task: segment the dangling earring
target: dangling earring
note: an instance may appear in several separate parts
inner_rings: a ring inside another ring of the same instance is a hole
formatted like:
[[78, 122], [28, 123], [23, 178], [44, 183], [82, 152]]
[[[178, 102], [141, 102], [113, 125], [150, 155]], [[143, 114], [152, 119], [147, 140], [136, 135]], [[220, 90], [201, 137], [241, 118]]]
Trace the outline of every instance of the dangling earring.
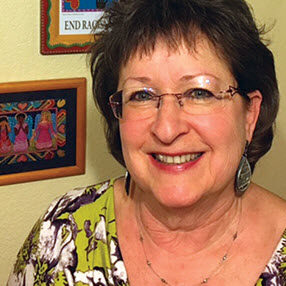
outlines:
[[247, 190], [249, 186], [251, 181], [251, 177], [252, 173], [251, 172], [251, 168], [249, 162], [247, 158], [247, 153], [249, 144], [247, 140], [246, 143], [245, 149], [240, 162], [238, 169], [236, 173], [235, 184], [235, 192], [237, 196], [239, 196], [243, 195], [246, 190]]
[[131, 177], [128, 171], [126, 169], [125, 178], [125, 190], [127, 194], [128, 196], [129, 194], [129, 190]]

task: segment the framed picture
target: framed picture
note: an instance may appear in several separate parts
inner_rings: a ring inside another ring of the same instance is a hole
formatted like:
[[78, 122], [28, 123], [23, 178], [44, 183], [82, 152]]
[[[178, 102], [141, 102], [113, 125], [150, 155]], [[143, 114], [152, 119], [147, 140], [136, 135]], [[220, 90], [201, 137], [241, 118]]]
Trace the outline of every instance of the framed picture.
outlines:
[[91, 44], [94, 40], [93, 34], [99, 33], [99, 31], [94, 30], [98, 19], [103, 15], [104, 9], [108, 7], [114, 0], [41, 0], [41, 53], [45, 55], [53, 54], [76, 53], [83, 53], [88, 52]]
[[83, 174], [85, 170], [86, 115], [86, 78], [72, 78], [67, 79], [32, 81], [4, 83], [0, 83], [0, 185], [17, 183], [72, 175]]

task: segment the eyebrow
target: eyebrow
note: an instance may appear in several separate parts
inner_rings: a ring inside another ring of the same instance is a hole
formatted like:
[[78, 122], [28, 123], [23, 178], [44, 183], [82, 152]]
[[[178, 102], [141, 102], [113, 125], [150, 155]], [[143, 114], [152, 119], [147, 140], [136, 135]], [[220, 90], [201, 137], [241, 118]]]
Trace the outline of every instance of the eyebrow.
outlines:
[[[220, 79], [216, 76], [212, 74], [206, 73], [200, 73], [198, 74], [190, 75], [186, 75], [182, 76], [179, 80], [181, 82], [187, 82], [194, 79], [194, 78], [201, 77], [210, 77], [216, 80], [218, 80]], [[127, 81], [132, 80], [130, 81], [135, 81], [140, 82], [146, 84], [144, 83], [149, 83], [153, 80], [151, 78], [147, 77], [142, 77], [138, 76], [140, 77], [129, 77], [124, 80], [123, 85], [124, 86]]]
[[202, 77], [210, 77], [216, 80], [218, 80], [220, 79], [216, 76], [212, 74], [208, 73], [198, 73], [200, 74], [190, 75], [186, 75], [180, 78], [179, 80], [183, 82], [185, 81], [189, 81], [195, 79], [193, 78]]
[[124, 80], [122, 85], [124, 86], [125, 85], [127, 81], [135, 81], [143, 83], [147, 83], [151, 82], [151, 78], [145, 77], [129, 77]]

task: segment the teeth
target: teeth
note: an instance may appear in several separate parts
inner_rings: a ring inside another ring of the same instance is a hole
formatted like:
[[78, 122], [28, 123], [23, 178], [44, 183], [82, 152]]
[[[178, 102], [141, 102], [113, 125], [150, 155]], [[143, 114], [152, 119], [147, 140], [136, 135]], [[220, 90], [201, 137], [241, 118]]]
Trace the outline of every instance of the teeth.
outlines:
[[187, 155], [186, 156], [186, 161], [190, 161], [191, 159], [191, 155], [189, 154]]
[[198, 158], [203, 154], [201, 153], [194, 153], [185, 155], [177, 156], [168, 156], [160, 154], [155, 154], [155, 159], [166, 164], [180, 164], [188, 162], [193, 161]]
[[173, 161], [173, 157], [169, 156], [164, 156], [164, 161], [169, 164], [173, 164], [174, 160]]
[[177, 164], [181, 163], [181, 159], [180, 156], [175, 156], [174, 159], [174, 163]]
[[162, 161], [164, 160], [164, 156], [160, 154], [158, 155], [157, 156], [157, 160]]

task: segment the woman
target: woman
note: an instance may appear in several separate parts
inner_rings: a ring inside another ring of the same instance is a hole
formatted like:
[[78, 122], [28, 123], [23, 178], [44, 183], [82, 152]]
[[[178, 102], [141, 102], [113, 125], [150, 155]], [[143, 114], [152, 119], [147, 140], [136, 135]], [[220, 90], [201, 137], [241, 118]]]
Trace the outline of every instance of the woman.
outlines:
[[102, 37], [92, 47], [91, 67], [95, 100], [106, 121], [106, 137], [111, 153], [128, 171], [127, 176], [71, 192], [53, 203], [31, 233], [19, 254], [9, 285], [17, 285], [29, 281], [28, 285], [44, 283], [48, 285], [198, 285], [282, 285], [286, 284], [285, 269], [285, 238], [283, 234], [286, 224], [285, 202], [265, 189], [250, 182], [250, 176], [259, 158], [270, 149], [273, 136], [273, 124], [278, 110], [278, 92], [272, 54], [263, 43], [248, 7], [243, 0], [130, 0], [114, 3], [113, 9], [107, 10], [101, 22]]
[[17, 113], [15, 117], [18, 123], [15, 125], [14, 129], [15, 137], [14, 146], [14, 150], [15, 152], [26, 153], [28, 150], [29, 145], [28, 143], [28, 139], [29, 127], [28, 125], [25, 121], [27, 117], [28, 116], [24, 113]]
[[56, 133], [54, 130], [52, 122], [52, 115], [50, 111], [46, 110], [45, 110], [41, 112], [40, 119], [35, 129], [35, 132], [33, 138], [32, 136], [32, 140], [35, 140], [35, 145], [36, 149], [41, 150], [45, 150], [53, 147], [53, 137], [56, 138]]
[[11, 129], [8, 118], [7, 116], [0, 116], [0, 156], [6, 155], [8, 153], [12, 150], [12, 146], [9, 134], [11, 131]]

